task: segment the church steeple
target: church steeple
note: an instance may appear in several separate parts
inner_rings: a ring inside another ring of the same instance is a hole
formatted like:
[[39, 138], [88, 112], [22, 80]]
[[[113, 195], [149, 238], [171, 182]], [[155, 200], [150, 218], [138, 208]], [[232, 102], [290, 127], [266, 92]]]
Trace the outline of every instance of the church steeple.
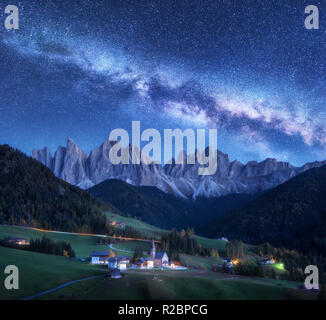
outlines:
[[156, 251], [154, 239], [152, 241], [151, 256], [151, 258], [154, 260], [155, 259]]

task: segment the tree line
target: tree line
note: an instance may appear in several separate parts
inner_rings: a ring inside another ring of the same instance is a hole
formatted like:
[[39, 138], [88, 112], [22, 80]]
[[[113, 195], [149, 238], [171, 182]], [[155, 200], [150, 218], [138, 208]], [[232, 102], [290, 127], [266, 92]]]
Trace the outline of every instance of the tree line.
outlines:
[[168, 234], [162, 235], [161, 242], [159, 246], [159, 250], [167, 252], [170, 259], [177, 260], [179, 259], [179, 254], [182, 253], [192, 255], [211, 256], [211, 251], [200, 244], [194, 237], [195, 233], [193, 228], [189, 228], [186, 230], [182, 229], [179, 233], [175, 228]]
[[240, 259], [244, 258], [247, 253], [247, 248], [242, 241], [238, 240], [234, 240], [232, 241], [228, 241], [226, 245], [226, 254], [228, 258], [233, 259]]
[[49, 238], [44, 235], [41, 239], [37, 238], [36, 239], [32, 238], [29, 243], [29, 245], [24, 245], [10, 244], [9, 241], [10, 238], [8, 237], [0, 240], [0, 245], [6, 247], [18, 249], [49, 254], [68, 257], [71, 258], [75, 257], [75, 253], [71, 246], [69, 242], [63, 241], [56, 241]]

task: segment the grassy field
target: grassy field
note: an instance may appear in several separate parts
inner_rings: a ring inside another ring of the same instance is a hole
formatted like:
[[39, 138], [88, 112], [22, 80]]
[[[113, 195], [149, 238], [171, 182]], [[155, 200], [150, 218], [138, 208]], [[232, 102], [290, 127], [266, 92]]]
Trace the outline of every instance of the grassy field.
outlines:
[[220, 258], [208, 257], [192, 256], [184, 254], [180, 254], [180, 261], [182, 265], [197, 269], [202, 269], [211, 270], [212, 264], [216, 264], [221, 263], [224, 261]]
[[164, 272], [156, 272], [156, 278], [151, 274], [144, 272], [125, 272], [121, 279], [102, 278], [85, 281], [43, 296], [37, 299], [182, 299], [219, 299], [223, 300], [234, 299], [285, 299], [289, 292], [295, 292], [293, 284], [288, 285], [288, 282], [263, 280], [241, 279], [218, 274], [184, 273], [175, 273], [163, 271]]
[[91, 252], [95, 250], [100, 251], [109, 250], [109, 245], [98, 245], [99, 237], [92, 236], [74, 235], [55, 233], [48, 232], [44, 232], [33, 230], [19, 228], [17, 227], [0, 225], [0, 238], [9, 237], [7, 236], [18, 237], [23, 237], [27, 239], [34, 238], [40, 238], [44, 235], [54, 240], [59, 241], [66, 241], [70, 243], [77, 257], [86, 257], [90, 256]]
[[198, 236], [195, 236], [198, 242], [205, 247], [210, 249], [213, 248], [218, 249], [219, 253], [223, 255], [224, 253], [225, 255], [225, 247], [227, 243], [227, 241], [216, 239], [210, 239]]
[[114, 248], [130, 251], [134, 251], [137, 247], [141, 248], [141, 250], [145, 251], [150, 252], [152, 244], [150, 241], [119, 241], [112, 244]]
[[[93, 266], [87, 263], [69, 259], [57, 256], [19, 250], [8, 248], [0, 247], [0, 267], [1, 273], [0, 280], [0, 299], [22, 299], [32, 295], [57, 286], [64, 283], [81, 278], [106, 272], [106, 268], [101, 266]], [[19, 270], [19, 290], [6, 290], [2, 284], [5, 277], [4, 273], [5, 266], [13, 264], [17, 266]]]
[[127, 217], [112, 213], [108, 212], [105, 212], [105, 214], [110, 221], [114, 220], [117, 222], [122, 222], [126, 224], [126, 226], [129, 226], [134, 228], [148, 235], [149, 234], [153, 234], [160, 235], [165, 233], [169, 231], [167, 231], [151, 225], [136, 219]]
[[287, 271], [281, 266], [281, 264], [277, 263], [279, 264], [268, 265], [264, 265], [263, 268], [267, 270], [274, 270], [274, 271], [276, 275], [280, 275], [284, 273], [285, 272]]

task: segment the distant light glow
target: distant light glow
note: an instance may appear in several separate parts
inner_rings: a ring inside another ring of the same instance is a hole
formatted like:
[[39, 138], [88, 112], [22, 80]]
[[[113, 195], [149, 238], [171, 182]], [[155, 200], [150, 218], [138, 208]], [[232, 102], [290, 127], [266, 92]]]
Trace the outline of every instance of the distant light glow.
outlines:
[[280, 270], [284, 271], [285, 269], [284, 264], [282, 263], [281, 263], [274, 264], [275, 267]]

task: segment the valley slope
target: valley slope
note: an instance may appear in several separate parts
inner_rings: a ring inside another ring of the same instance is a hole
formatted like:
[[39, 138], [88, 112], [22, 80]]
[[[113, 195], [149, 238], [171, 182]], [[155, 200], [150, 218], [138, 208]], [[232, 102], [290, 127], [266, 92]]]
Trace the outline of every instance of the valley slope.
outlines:
[[109, 179], [93, 187], [88, 190], [93, 196], [113, 205], [123, 214], [138, 218], [146, 222], [161, 228], [170, 229], [174, 227], [178, 229], [190, 227], [195, 228], [197, 234], [205, 235], [204, 224], [208, 221], [217, 216], [223, 215], [231, 210], [242, 206], [255, 198], [253, 195], [241, 194], [232, 194], [218, 198], [198, 198], [195, 200], [184, 199], [164, 192], [155, 187], [145, 186], [136, 187], [118, 179]]
[[7, 224], [26, 225], [48, 229], [52, 229], [68, 231], [103, 232], [105, 227], [106, 219], [102, 212], [106, 210], [118, 212], [114, 207], [95, 198], [85, 191], [73, 186], [58, 178], [44, 165], [18, 151], [11, 148], [7, 145], [0, 145], [0, 224]]
[[319, 168], [313, 168], [282, 184], [266, 192], [255, 200], [245, 206], [241, 209], [233, 211], [221, 218], [218, 217], [207, 225], [208, 235], [219, 233], [234, 239], [241, 239], [250, 243], [258, 243], [269, 242], [275, 246], [285, 246], [291, 248], [297, 248], [302, 251], [325, 256], [326, 220], [326, 165]]

